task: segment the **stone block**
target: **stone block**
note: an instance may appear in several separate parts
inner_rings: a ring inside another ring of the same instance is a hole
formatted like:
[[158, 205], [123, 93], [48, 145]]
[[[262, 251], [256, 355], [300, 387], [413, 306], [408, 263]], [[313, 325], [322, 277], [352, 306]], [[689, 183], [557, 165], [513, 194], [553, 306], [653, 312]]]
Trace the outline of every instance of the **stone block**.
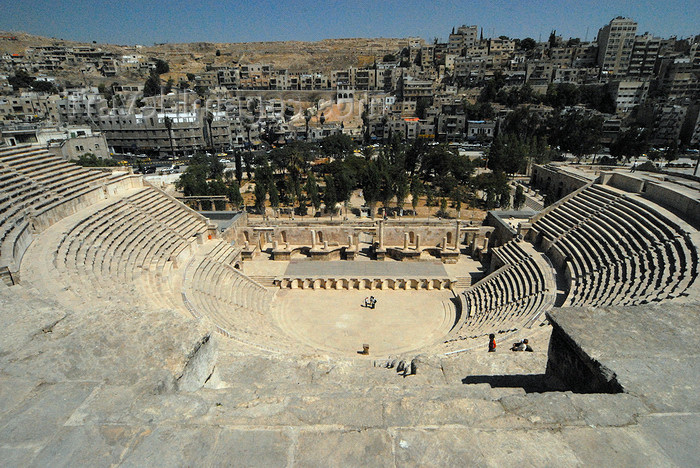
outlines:
[[388, 433], [383, 430], [361, 430], [317, 431], [303, 431], [299, 434], [297, 448], [295, 455], [295, 462], [300, 466], [332, 466], [336, 467], [351, 466], [393, 467], [392, 440]]

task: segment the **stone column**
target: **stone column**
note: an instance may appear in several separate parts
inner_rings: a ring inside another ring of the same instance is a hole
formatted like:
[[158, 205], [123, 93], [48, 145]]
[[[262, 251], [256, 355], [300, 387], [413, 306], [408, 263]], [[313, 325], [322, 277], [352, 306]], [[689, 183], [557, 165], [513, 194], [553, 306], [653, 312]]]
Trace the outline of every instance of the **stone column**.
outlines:
[[348, 235], [348, 248], [352, 248], [353, 244], [353, 240], [352, 235]]
[[324, 250], [328, 250], [328, 241], [326, 240], [324, 240], [323, 244], [323, 248]]
[[403, 249], [406, 250], [408, 249], [409, 234], [405, 232], [404, 235], [404, 240]]
[[379, 221], [379, 249], [382, 250], [384, 249], [384, 223], [383, 221]]
[[415, 237], [415, 244], [416, 250], [420, 250], [420, 234], [416, 234]]
[[311, 247], [313, 250], [316, 246], [316, 234], [315, 230], [311, 230], [311, 238], [312, 236], [311, 243]]
[[442, 250], [446, 250], [447, 248], [447, 238], [445, 235], [442, 240]]
[[455, 249], [459, 251], [460, 241], [460, 221], [458, 220], [456, 221], [455, 236], [455, 240], [454, 245], [455, 243]]
[[277, 251], [278, 249], [278, 243], [275, 239], [275, 241], [273, 241], [273, 251]]

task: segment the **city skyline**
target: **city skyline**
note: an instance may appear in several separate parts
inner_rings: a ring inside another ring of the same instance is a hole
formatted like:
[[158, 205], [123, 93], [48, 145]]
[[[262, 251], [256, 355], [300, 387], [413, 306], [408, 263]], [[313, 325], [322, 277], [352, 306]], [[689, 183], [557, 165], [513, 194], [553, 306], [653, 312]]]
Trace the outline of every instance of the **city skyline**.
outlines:
[[618, 15], [632, 18], [639, 24], [638, 33], [648, 32], [661, 37], [686, 37], [699, 34], [700, 5], [680, 1], [652, 2], [617, 2], [613, 5], [602, 5], [591, 2], [556, 2], [548, 0], [534, 6], [528, 1], [497, 1], [486, 5], [470, 2], [436, 1], [427, 12], [424, 4], [416, 1], [375, 3], [366, 1], [355, 2], [352, 8], [342, 1], [314, 2], [306, 0], [294, 0], [280, 4], [270, 1], [236, 3], [204, 1], [195, 5], [179, 0], [171, 1], [167, 9], [150, 2], [127, 0], [121, 2], [119, 13], [107, 5], [81, 0], [64, 1], [59, 4], [38, 0], [28, 0], [20, 3], [2, 0], [4, 14], [0, 20], [0, 30], [17, 31], [75, 41], [123, 44], [146, 44], [168, 42], [225, 42], [308, 41], [352, 37], [398, 37], [419, 36], [429, 41], [436, 37], [444, 40], [452, 28], [464, 24], [477, 24], [483, 31], [485, 37], [509, 36], [515, 38], [531, 37], [537, 40], [546, 40], [552, 30], [563, 36], [594, 40], [599, 28]]

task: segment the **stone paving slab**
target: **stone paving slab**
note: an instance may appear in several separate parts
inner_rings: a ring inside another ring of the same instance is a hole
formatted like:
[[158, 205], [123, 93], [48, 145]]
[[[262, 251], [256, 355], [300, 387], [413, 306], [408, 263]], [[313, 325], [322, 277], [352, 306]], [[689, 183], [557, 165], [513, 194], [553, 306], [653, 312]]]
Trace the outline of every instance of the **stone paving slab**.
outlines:
[[294, 460], [299, 466], [313, 466], [336, 467], [356, 466], [381, 467], [393, 467], [392, 441], [390, 436], [386, 431], [369, 429], [370, 430], [332, 431], [304, 431], [299, 434]]
[[64, 424], [79, 405], [86, 399], [96, 386], [96, 383], [84, 382], [63, 382], [52, 384], [41, 384], [19, 405], [5, 415], [0, 422], [0, 446], [7, 448], [40, 447], [47, 443], [53, 436], [60, 426]]
[[686, 414], [651, 415], [641, 419], [639, 423], [639, 429], [641, 434], [650, 440], [654, 440], [658, 446], [662, 448], [663, 452], [679, 466], [684, 467], [695, 467], [700, 466], [700, 450], [698, 446], [698, 436], [700, 432], [700, 414]]
[[646, 466], [661, 467], [674, 466], [672, 461], [655, 441], [649, 439], [636, 427], [609, 428], [603, 427], [568, 427], [561, 429], [561, 437], [576, 456], [586, 466], [610, 466], [633, 467]]
[[260, 429], [242, 429], [223, 427], [220, 433], [215, 447], [212, 451], [208, 460], [211, 465], [218, 466], [257, 467], [264, 468], [289, 466], [288, 462], [293, 454], [294, 444], [293, 436], [289, 430], [285, 429], [278, 430]]
[[142, 427], [111, 425], [86, 425], [82, 426], [61, 428], [56, 435], [37, 455], [34, 459], [32, 465], [37, 466], [65, 467], [86, 466], [113, 466], [119, 464], [126, 453], [141, 442], [152, 430]]
[[336, 277], [371, 278], [379, 277], [384, 278], [428, 278], [435, 277], [444, 278], [448, 276], [442, 263], [434, 261], [408, 262], [362, 262], [340, 261], [307, 261], [291, 260], [283, 276], [288, 277], [307, 277], [311, 278]]
[[142, 441], [126, 456], [121, 466], [130, 467], [157, 466], [201, 466], [215, 445], [220, 429], [216, 427], [181, 427], [161, 426], [154, 429], [144, 436]]

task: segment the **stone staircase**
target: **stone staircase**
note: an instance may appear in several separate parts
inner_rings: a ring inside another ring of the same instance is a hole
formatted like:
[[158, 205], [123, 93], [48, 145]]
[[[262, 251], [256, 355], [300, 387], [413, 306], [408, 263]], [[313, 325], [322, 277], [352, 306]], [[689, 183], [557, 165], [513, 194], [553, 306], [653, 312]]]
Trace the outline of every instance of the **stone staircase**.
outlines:
[[471, 286], [471, 277], [469, 276], [458, 276], [457, 278], [456, 276], [456, 280], [452, 285], [452, 290], [455, 291], [460, 291], [466, 289]]
[[278, 288], [279, 286], [274, 283], [276, 276], [256, 275], [250, 275], [249, 278], [261, 285], [268, 288]]

